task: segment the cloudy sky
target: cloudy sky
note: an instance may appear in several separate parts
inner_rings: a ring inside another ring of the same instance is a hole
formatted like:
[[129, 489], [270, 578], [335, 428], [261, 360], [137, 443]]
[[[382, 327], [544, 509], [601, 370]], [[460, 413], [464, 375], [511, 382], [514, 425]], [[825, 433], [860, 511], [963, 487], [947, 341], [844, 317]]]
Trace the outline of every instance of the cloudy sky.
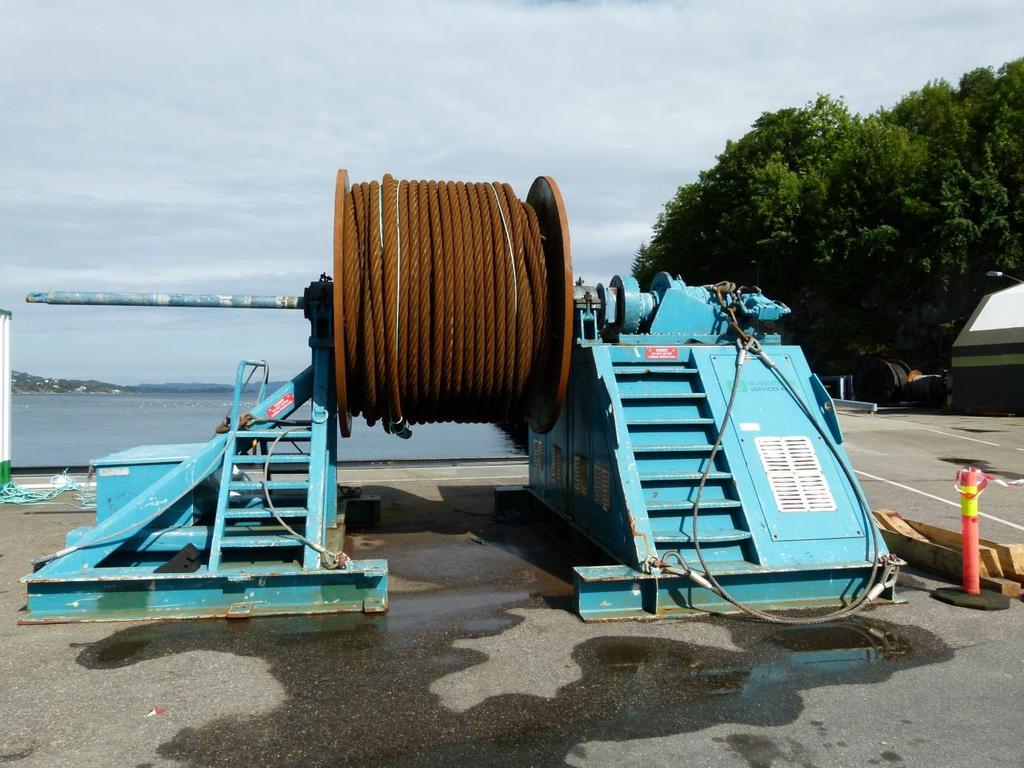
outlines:
[[296, 293], [329, 267], [334, 169], [346, 167], [355, 181], [383, 176], [509, 181], [522, 196], [537, 174], [556, 177], [568, 204], [576, 273], [597, 282], [625, 269], [665, 201], [765, 111], [804, 103], [821, 91], [843, 96], [856, 111], [870, 112], [926, 82], [1024, 55], [1024, 4], [1018, 2], [597, 2], [304, 2], [47, 3], [0, 1], [0, 307], [14, 309], [14, 368], [42, 375], [98, 378], [112, 381], [229, 380], [240, 357], [267, 357], [279, 378], [306, 365], [306, 326], [299, 313], [212, 310], [102, 309], [25, 305], [22, 296], [31, 289]]

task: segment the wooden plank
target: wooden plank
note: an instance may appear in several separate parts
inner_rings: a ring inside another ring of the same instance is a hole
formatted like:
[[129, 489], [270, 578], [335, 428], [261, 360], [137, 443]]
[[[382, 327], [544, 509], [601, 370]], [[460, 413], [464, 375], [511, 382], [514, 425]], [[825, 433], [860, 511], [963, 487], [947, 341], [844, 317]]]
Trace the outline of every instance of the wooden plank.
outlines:
[[[910, 564], [948, 577], [960, 584], [962, 578], [962, 555], [960, 551], [884, 529], [880, 531], [889, 549]], [[1004, 579], [984, 576], [980, 579], [982, 588], [999, 592], [1009, 597], [1020, 597], [1020, 584]]]
[[992, 548], [998, 555], [1005, 576], [1016, 581], [1024, 581], [1024, 544], [1004, 544], [987, 539], [980, 539], [979, 544]]
[[[1011, 573], [1020, 576], [1024, 576], [1024, 543], [1014, 543], [1008, 544], [985, 538], [979, 538], [979, 545], [995, 550], [999, 557], [1000, 564], [1007, 576]], [[935, 526], [903, 517], [898, 513], [887, 510], [875, 510], [890, 516], [894, 516], [900, 521], [907, 524], [916, 533], [946, 546], [961, 547], [961, 534], [956, 531]], [[905, 535], [911, 535], [904, 530], [896, 530]], [[952, 543], [944, 544], [945, 540]]]
[[899, 513], [885, 509], [874, 509], [874, 516], [882, 528], [920, 541], [927, 541], [927, 537], [919, 533], [906, 523], [906, 522]]
[[960, 553], [952, 549], [883, 529], [882, 535], [889, 549], [912, 565], [960, 580], [962, 576], [962, 559]]
[[[992, 540], [983, 538], [978, 541], [983, 560], [994, 557], [997, 562], [1002, 576], [1024, 584], [1024, 544], [1005, 544]], [[961, 549], [961, 534], [957, 532], [920, 522], [903, 518], [905, 522], [919, 533], [941, 545]]]
[[881, 508], [873, 508], [873, 515], [876, 522], [881, 529], [889, 530], [893, 530], [888, 521], [888, 515], [891, 514], [889, 511]]
[[979, 583], [982, 589], [988, 590], [1000, 593], [1011, 598], [1017, 598], [1021, 597], [1021, 584], [1007, 579], [981, 577]]
[[[1011, 598], [1017, 598], [1021, 597], [1022, 591], [1022, 585], [1015, 581], [1005, 578], [992, 578], [993, 586], [988, 587], [982, 584], [983, 588], [990, 589], [1001, 592], [1005, 596]], [[994, 587], [998, 585], [998, 590]]]
[[[914, 520], [904, 519], [909, 526], [934, 543], [962, 551], [962, 537], [961, 533]], [[993, 577], [1008, 577], [1009, 573], [1004, 573], [1000, 556], [995, 549], [979, 542], [979, 558], [982, 575]]]
[[907, 524], [916, 531], [935, 543], [952, 548], [960, 549], [962, 546], [962, 537], [960, 532], [947, 529], [914, 520], [906, 520]]

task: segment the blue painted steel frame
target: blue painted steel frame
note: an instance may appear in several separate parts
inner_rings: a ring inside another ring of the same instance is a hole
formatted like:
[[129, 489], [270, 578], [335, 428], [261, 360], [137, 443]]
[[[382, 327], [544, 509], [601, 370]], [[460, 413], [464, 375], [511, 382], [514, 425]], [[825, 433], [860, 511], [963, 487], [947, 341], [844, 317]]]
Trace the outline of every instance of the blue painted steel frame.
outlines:
[[[69, 533], [65, 552], [21, 580], [27, 587], [28, 611], [21, 623], [215, 617], [350, 611], [382, 612], [387, 610], [387, 563], [382, 560], [350, 561], [344, 569], [323, 569], [318, 551], [305, 545], [301, 564], [281, 561], [209, 562], [191, 573], [156, 573], [156, 568], [168, 559], [153, 553], [171, 553], [190, 543], [202, 551], [222, 532], [230, 485], [222, 482], [214, 524], [199, 522], [191, 496], [200, 484], [220, 471], [230, 479], [230, 466], [225, 466], [236, 442], [268, 431], [238, 429], [242, 374], [250, 360], [240, 365], [228, 434], [219, 434], [205, 444], [172, 447], [163, 453], [158, 446], [124, 454], [124, 461], [98, 470], [131, 473], [133, 454], [145, 465], [172, 455], [156, 479], [142, 472], [143, 484], [129, 501], [99, 517], [94, 526]], [[345, 530], [336, 523], [336, 461], [337, 415], [332, 389], [329, 302], [306, 307], [314, 330], [310, 338], [313, 364], [256, 405], [250, 413], [256, 420], [283, 421], [308, 400], [311, 405], [307, 535], [326, 547], [340, 550]], [[114, 556], [117, 565], [104, 563]]]
[[[593, 566], [574, 569], [575, 608], [581, 617], [589, 621], [632, 619], [684, 618], [707, 613], [735, 613], [737, 609], [713, 593], [682, 577], [650, 574], [624, 566]], [[817, 608], [836, 605], [841, 600], [848, 601], [858, 596], [866, 584], [871, 569], [863, 564], [853, 564], [845, 567], [766, 568], [759, 572], [724, 573], [714, 570], [717, 579], [729, 593], [745, 604], [764, 610]], [[883, 594], [882, 599], [894, 600], [892, 590]]]
[[[859, 594], [870, 577], [877, 542], [879, 556], [888, 552], [870, 517], [861, 509], [832, 402], [797, 347], [777, 345], [776, 335], [759, 334], [780, 371], [793, 385], [834, 448], [835, 453], [764, 361], [752, 357], [741, 370], [740, 393], [729, 424], [722, 425], [736, 370], [736, 343], [711, 302], [698, 303], [682, 283], [663, 279], [654, 311], [642, 321], [651, 333], [608, 334], [589, 305], [578, 305], [577, 334], [566, 405], [554, 429], [545, 435], [530, 433], [530, 487], [534, 496], [585, 534], [621, 565], [575, 568], [576, 607], [583, 619], [650, 618], [735, 609], [719, 597], [684, 577], [667, 575], [650, 565], [671, 550], [680, 552], [695, 571], [702, 572], [693, 550], [692, 501], [720, 426], [724, 428], [723, 443], [702, 496], [699, 533], [703, 555], [719, 581], [739, 599], [764, 609], [836, 605]], [[838, 507], [833, 511], [780, 512], [755, 443], [758, 436], [808, 438]], [[759, 298], [756, 305], [781, 314], [768, 299]], [[895, 599], [891, 588], [880, 599]]]

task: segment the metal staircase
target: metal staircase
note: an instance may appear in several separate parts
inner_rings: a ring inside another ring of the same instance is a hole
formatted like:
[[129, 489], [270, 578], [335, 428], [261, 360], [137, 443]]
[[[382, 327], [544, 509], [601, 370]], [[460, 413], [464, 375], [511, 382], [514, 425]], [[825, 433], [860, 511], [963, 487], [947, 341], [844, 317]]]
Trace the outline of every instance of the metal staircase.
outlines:
[[[308, 420], [304, 422], [269, 420], [263, 428], [249, 429], [250, 420], [240, 421], [240, 405], [246, 375], [267, 367], [262, 361], [244, 361], [239, 364], [230, 416], [228, 439], [222, 470], [208, 563], [209, 571], [218, 572], [227, 549], [229, 558], [233, 550], [276, 549], [284, 561], [301, 559], [305, 567], [317, 567], [319, 554], [280, 524], [277, 518], [284, 519], [293, 530], [311, 539], [320, 539], [321, 519], [328, 500], [322, 495], [313, 499], [313, 464], [317, 454], [327, 454], [328, 431]], [[278, 452], [268, 456], [265, 451], [283, 442], [284, 445], [306, 444], [307, 450], [293, 453]], [[290, 506], [283, 500], [271, 510], [265, 499], [285, 496], [302, 498], [302, 505]], [[273, 470], [286, 471], [293, 479], [274, 480]], [[264, 384], [257, 399], [263, 400]], [[256, 473], [262, 475], [258, 480], [251, 477]]]
[[[692, 512], [699, 482], [717, 436], [717, 427], [708, 409], [706, 393], [702, 390], [697, 368], [693, 365], [692, 352], [683, 348], [683, 360], [649, 361], [643, 366], [613, 360], [612, 368], [619, 397], [623, 404], [629, 438], [638, 477], [642, 487], [644, 507], [658, 556], [674, 550], [695, 563]], [[724, 453], [719, 451], [701, 497], [699, 533], [702, 552], [706, 560], [721, 563], [757, 563], [750, 532], [746, 527], [738, 488]]]

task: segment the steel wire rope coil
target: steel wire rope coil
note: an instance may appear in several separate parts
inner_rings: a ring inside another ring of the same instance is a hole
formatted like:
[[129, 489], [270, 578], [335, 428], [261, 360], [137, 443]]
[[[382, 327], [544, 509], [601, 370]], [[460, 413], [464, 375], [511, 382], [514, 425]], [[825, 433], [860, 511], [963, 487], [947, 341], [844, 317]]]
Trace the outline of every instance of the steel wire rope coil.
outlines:
[[335, 382], [342, 434], [351, 434], [351, 415], [362, 416], [371, 426], [380, 420], [388, 431], [402, 432], [407, 423], [513, 421], [524, 416], [538, 433], [553, 428], [566, 393], [572, 334], [572, 277], [568, 229], [563, 202], [555, 182], [547, 176], [536, 179], [525, 201], [518, 199], [508, 184], [396, 180], [389, 175], [382, 180], [350, 185], [343, 169], [337, 175], [334, 229], [334, 336]]

